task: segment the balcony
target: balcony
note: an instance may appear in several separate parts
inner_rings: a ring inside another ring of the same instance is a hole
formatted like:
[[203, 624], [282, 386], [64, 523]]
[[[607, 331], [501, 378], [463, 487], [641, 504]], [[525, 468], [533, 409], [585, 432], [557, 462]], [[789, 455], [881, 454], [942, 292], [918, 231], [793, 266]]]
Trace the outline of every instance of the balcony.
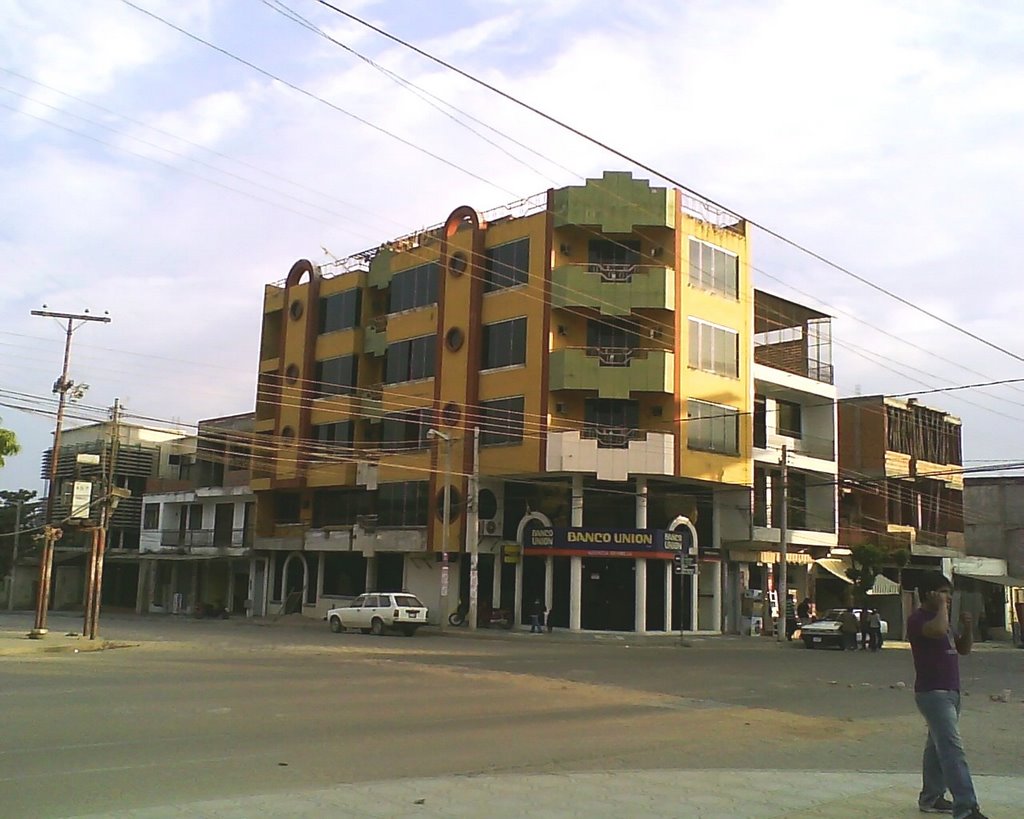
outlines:
[[674, 393], [674, 353], [663, 350], [632, 348], [565, 348], [550, 352], [550, 366], [549, 389], [554, 390], [596, 390], [600, 398], [629, 398], [631, 392]]
[[236, 548], [251, 548], [253, 544], [253, 529], [222, 529], [160, 530], [160, 544], [162, 549], [184, 550], [188, 552], [198, 549], [202, 550]]
[[552, 307], [589, 307], [607, 315], [627, 315], [633, 310], [639, 308], [675, 309], [675, 276], [671, 267], [625, 264], [573, 264], [557, 267], [552, 272]]
[[674, 436], [669, 433], [644, 432], [620, 427], [592, 428], [582, 430], [552, 433], [547, 436], [547, 472], [574, 472], [593, 473], [599, 480], [626, 481], [630, 475], [674, 475]]
[[383, 385], [376, 384], [365, 387], [356, 388], [353, 392], [355, 400], [353, 408], [353, 415], [357, 415], [372, 422], [379, 422], [383, 416]]

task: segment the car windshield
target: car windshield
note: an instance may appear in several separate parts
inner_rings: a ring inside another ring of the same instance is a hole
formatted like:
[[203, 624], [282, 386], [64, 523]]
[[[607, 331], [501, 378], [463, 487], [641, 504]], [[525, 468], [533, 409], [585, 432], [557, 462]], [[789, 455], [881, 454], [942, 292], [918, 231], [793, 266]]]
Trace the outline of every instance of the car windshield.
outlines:
[[412, 595], [395, 595], [394, 599], [396, 606], [405, 607], [422, 608], [424, 604]]
[[827, 612], [819, 619], [824, 620], [833, 620], [837, 621], [841, 619], [844, 609], [832, 609]]

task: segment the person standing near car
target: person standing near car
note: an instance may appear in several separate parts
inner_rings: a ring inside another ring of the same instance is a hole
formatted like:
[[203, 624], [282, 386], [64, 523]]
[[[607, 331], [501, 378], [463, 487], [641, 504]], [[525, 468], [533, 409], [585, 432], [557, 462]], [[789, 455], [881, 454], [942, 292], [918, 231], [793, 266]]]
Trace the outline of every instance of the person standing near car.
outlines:
[[[921, 581], [918, 588], [921, 605], [907, 620], [907, 635], [911, 646], [916, 674], [915, 687], [915, 702], [928, 727], [928, 734], [922, 761], [922, 787], [918, 800], [920, 811], [931, 813], [952, 813], [955, 819], [987, 819], [980, 811], [959, 730], [961, 699], [958, 655], [967, 655], [972, 649], [971, 615], [965, 611], [961, 614], [959, 628], [954, 636], [950, 625], [951, 582], [939, 573], [928, 573]], [[953, 798], [952, 803], [944, 797], [947, 787]]]
[[544, 609], [539, 599], [535, 599], [529, 609], [528, 614], [530, 619], [531, 633], [542, 633], [541, 623], [541, 619], [543, 615]]
[[858, 629], [858, 620], [852, 608], [848, 608], [842, 611], [840, 619], [840, 630], [842, 637], [844, 650], [856, 650], [857, 635]]
[[860, 646], [861, 650], [867, 650], [869, 646], [870, 636], [870, 626], [869, 622], [870, 614], [870, 609], [864, 608], [860, 610], [859, 616], [860, 638], [861, 636]]

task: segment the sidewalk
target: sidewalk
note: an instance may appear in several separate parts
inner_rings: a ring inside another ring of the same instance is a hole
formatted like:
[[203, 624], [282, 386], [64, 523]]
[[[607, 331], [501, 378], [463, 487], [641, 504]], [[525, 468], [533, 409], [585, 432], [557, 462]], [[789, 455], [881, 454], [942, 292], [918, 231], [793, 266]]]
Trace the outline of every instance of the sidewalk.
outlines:
[[[384, 819], [443, 819], [486, 816], [491, 818], [550, 817], [693, 819], [769, 819], [773, 817], [820, 819], [914, 819], [921, 816], [916, 804], [920, 775], [870, 772], [823, 773], [819, 772], [714, 770], [702, 771], [654, 770], [555, 774], [459, 776], [340, 785], [329, 789], [306, 790], [182, 804], [94, 815], [93, 819], [116, 816], [143, 819], [198, 816], [220, 819], [246, 819], [253, 816], [330, 817], [370, 817]], [[1024, 777], [979, 776], [974, 779], [985, 813], [994, 819], [1020, 816], [1024, 797]]]

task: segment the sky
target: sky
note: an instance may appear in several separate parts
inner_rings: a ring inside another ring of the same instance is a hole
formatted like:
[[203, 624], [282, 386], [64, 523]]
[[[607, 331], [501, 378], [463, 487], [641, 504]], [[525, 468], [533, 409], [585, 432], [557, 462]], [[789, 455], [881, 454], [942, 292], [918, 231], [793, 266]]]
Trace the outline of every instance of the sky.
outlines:
[[[30, 315], [33, 309], [110, 314], [110, 324], [88, 323], [75, 332], [69, 378], [90, 388], [69, 410], [69, 423], [97, 419], [118, 397], [129, 415], [168, 428], [253, 409], [263, 287], [284, 277], [295, 259], [327, 262], [441, 221], [459, 204], [483, 210], [616, 169], [667, 184], [311, 0], [87, 0], [77, 3], [0, 0], [0, 426], [15, 430], [24, 450], [0, 470], [0, 489], [42, 488], [39, 463], [54, 426], [52, 385], [60, 372], [65, 332], [57, 321]], [[922, 401], [962, 417], [967, 466], [1024, 459], [1024, 383], [928, 394], [942, 387], [1024, 377], [1024, 280], [1014, 274], [1024, 251], [1020, 204], [1024, 197], [1024, 8], [1018, 2], [816, 2], [812, 0], [655, 0], [626, 4], [601, 0], [336, 0], [339, 6], [541, 109], [910, 303], [902, 303], [760, 230], [752, 232], [754, 285], [834, 315], [835, 363], [839, 395], [923, 392]], [[1012, 353], [1000, 352], [915, 310], [916, 305]]]

